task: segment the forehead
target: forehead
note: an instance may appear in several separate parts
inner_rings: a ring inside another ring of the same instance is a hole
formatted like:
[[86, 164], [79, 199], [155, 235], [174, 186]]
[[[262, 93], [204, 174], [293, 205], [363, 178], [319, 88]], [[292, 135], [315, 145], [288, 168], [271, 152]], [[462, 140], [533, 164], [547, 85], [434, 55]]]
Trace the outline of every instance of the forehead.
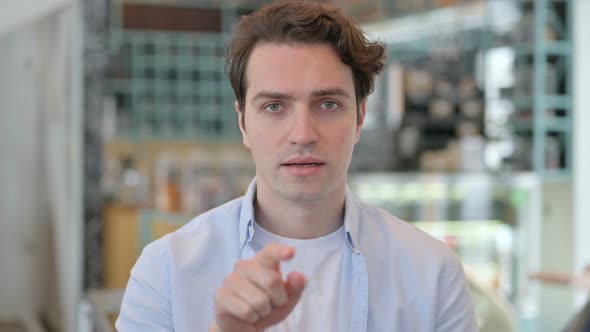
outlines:
[[297, 43], [293, 44], [275, 43], [261, 43], [253, 48], [246, 70], [247, 89], [246, 93], [247, 97], [260, 90], [265, 90], [269, 89], [296, 94], [309, 94], [315, 89], [322, 89], [337, 88], [354, 93], [353, 77], [351, 68], [343, 63], [332, 46], [325, 44], [307, 44]]

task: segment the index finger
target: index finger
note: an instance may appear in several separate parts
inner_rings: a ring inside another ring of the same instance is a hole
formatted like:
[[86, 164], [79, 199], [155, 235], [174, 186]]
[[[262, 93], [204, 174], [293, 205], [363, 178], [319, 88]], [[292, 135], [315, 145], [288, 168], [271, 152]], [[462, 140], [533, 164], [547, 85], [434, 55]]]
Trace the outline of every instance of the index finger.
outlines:
[[290, 259], [294, 256], [295, 251], [294, 248], [276, 243], [271, 243], [266, 246], [257, 253], [254, 257], [254, 259], [263, 265], [272, 268], [277, 268], [279, 263]]

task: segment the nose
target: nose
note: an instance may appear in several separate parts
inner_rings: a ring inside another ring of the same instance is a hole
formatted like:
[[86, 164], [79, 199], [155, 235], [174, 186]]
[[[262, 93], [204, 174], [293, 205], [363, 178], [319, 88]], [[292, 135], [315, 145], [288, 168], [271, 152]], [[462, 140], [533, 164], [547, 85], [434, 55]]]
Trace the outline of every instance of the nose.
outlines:
[[312, 144], [316, 142], [319, 137], [316, 125], [315, 119], [311, 111], [308, 108], [302, 107], [295, 110], [292, 116], [292, 123], [288, 137], [290, 144], [303, 145], [303, 146]]

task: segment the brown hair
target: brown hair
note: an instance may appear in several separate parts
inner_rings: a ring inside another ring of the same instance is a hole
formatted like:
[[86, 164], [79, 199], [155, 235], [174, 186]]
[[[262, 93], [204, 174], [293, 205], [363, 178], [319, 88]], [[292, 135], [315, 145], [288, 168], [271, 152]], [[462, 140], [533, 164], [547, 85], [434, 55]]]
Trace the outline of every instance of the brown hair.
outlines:
[[357, 107], [374, 89], [374, 76], [382, 69], [385, 55], [385, 46], [379, 42], [370, 42], [353, 20], [338, 9], [323, 4], [310, 2], [280, 1], [262, 7], [253, 13], [242, 18], [237, 24], [233, 37], [227, 46], [225, 52], [227, 73], [241, 110], [245, 111], [246, 83], [246, 68], [251, 52], [259, 42], [294, 43], [324, 43], [332, 46], [343, 63], [347, 65], [352, 69]]

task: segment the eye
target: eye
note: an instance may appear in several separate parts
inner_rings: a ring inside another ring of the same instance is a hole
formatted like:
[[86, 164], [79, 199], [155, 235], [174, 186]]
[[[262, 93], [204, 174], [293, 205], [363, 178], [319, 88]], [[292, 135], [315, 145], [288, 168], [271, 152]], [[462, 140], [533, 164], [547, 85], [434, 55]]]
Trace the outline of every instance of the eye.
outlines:
[[265, 110], [271, 113], [275, 113], [278, 112], [282, 109], [282, 105], [281, 105], [277, 103], [272, 103], [270, 104], [266, 104], [268, 105], [264, 106], [264, 110]]
[[324, 109], [331, 110], [335, 109], [339, 106], [336, 102], [332, 101], [324, 101], [323, 103], [322, 101], [321, 108]]

